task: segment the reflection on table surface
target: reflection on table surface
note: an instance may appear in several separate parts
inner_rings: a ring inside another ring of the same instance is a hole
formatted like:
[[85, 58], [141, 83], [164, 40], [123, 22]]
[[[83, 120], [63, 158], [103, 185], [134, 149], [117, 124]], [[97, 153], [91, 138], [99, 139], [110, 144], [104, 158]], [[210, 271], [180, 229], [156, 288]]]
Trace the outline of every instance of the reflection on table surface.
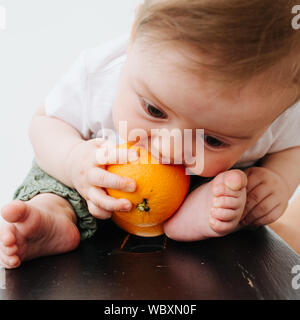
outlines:
[[130, 299], [143, 300], [232, 299], [300, 299], [300, 290], [293, 289], [291, 283], [294, 276], [291, 272], [293, 266], [300, 265], [300, 257], [266, 226], [255, 231], [243, 230], [225, 237], [187, 243], [172, 241], [164, 235], [153, 238], [144, 238], [131, 235], [121, 230], [110, 221], [106, 221], [101, 224], [95, 237], [84, 242], [74, 251], [66, 254], [41, 258], [23, 263], [20, 268], [1, 272], [2, 286], [0, 290], [0, 299], [77, 299], [126, 300]]

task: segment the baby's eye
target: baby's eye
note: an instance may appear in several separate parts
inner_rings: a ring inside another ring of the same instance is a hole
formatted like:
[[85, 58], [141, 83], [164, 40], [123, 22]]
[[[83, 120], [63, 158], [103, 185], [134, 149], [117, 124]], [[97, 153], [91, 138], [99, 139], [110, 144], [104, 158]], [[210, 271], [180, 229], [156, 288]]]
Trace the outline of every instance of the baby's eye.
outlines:
[[163, 112], [157, 108], [150, 104], [145, 101], [143, 102], [146, 109], [149, 114], [153, 117], [163, 119], [167, 118], [167, 115]]
[[206, 144], [213, 147], [218, 147], [223, 146], [226, 144], [221, 141], [211, 136], [207, 135], [204, 134], [204, 140]]

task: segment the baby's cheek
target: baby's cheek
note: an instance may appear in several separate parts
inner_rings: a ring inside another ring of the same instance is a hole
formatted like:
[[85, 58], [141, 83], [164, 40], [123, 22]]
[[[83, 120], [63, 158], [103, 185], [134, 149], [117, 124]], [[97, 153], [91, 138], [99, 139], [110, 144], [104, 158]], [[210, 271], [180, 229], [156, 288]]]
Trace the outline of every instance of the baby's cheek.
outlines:
[[126, 114], [122, 114], [120, 113], [113, 118], [114, 126], [115, 130], [121, 138], [125, 141], [136, 141], [137, 137], [143, 138], [147, 137], [147, 133], [145, 130], [141, 129], [137, 126], [137, 123], [133, 117], [131, 118], [126, 118], [127, 116]]
[[232, 157], [228, 158], [225, 156], [220, 155], [216, 156], [211, 156], [205, 155], [204, 158], [204, 169], [201, 175], [201, 176], [206, 177], [213, 177], [217, 175], [222, 172], [226, 171], [233, 166], [234, 162], [231, 158]]

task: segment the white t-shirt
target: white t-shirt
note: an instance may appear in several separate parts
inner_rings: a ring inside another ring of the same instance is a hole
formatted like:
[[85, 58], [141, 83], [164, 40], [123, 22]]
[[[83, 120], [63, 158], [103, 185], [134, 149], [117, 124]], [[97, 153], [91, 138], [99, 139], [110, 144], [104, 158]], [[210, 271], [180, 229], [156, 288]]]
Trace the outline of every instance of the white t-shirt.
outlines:
[[[126, 53], [129, 41], [129, 36], [127, 34], [115, 40], [100, 46], [83, 51], [67, 73], [59, 80], [45, 100], [45, 106], [46, 114], [63, 120], [77, 129], [82, 135], [86, 139], [97, 137], [103, 137], [105, 135], [105, 129], [114, 129], [112, 118], [112, 107], [118, 88], [121, 72], [126, 59]], [[300, 101], [289, 108], [276, 119], [256, 143], [243, 154], [233, 167], [243, 167], [250, 166], [268, 153], [272, 153], [296, 146], [300, 146]]]

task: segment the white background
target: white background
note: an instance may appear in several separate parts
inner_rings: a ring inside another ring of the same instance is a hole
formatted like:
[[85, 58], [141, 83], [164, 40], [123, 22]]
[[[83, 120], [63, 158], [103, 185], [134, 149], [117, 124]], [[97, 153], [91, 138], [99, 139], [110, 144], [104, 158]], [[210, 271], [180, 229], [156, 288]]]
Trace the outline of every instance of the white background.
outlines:
[[6, 8], [6, 14], [7, 26], [6, 30], [0, 30], [0, 170], [0, 207], [10, 201], [16, 188], [23, 180], [31, 165], [33, 153], [28, 137], [28, 129], [31, 118], [37, 107], [41, 105], [45, 97], [54, 84], [70, 66], [78, 56], [82, 49], [95, 46], [130, 31], [134, 16], [134, 9], [140, 0], [20, 0], [0, 0], [0, 4]]

